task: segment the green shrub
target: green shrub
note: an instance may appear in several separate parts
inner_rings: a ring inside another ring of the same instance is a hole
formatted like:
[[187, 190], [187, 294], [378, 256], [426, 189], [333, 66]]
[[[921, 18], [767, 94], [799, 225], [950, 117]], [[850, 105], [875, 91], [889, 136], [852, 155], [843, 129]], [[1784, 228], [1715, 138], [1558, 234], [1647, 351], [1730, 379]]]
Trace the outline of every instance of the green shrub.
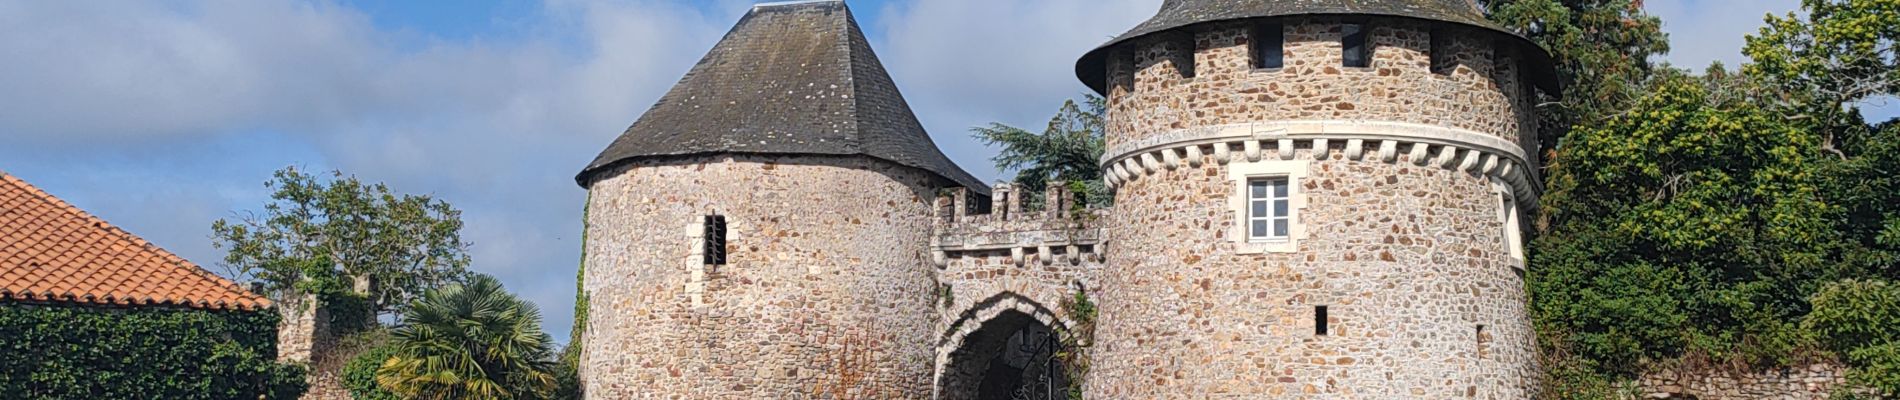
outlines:
[[296, 398], [305, 391], [304, 366], [276, 362], [276, 325], [280, 318], [272, 311], [218, 311], [165, 308], [106, 308], [67, 306], [47, 306], [0, 302], [0, 399], [179, 399]]
[[386, 332], [376, 331], [357, 336], [351, 339], [361, 341], [369, 348], [351, 359], [345, 366], [342, 372], [342, 382], [354, 400], [400, 400], [400, 398], [378, 386], [375, 379], [376, 372], [386, 361], [396, 354], [396, 350], [388, 342]]
[[1804, 327], [1820, 335], [1833, 351], [1844, 356], [1845, 360], [1856, 369], [1849, 374], [1855, 384], [1888, 396], [1900, 397], [1900, 286], [1883, 280], [1845, 280], [1826, 285], [1812, 300], [1814, 309], [1803, 322]]

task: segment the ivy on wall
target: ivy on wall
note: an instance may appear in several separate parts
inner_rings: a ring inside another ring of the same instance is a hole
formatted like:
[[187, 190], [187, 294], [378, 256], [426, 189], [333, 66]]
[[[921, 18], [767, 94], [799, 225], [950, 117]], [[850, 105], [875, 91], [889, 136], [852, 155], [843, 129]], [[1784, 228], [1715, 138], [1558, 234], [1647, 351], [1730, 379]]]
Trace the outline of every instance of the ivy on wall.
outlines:
[[1085, 288], [1079, 288], [1071, 298], [1062, 300], [1061, 306], [1074, 324], [1068, 329], [1057, 328], [1062, 342], [1062, 350], [1057, 355], [1064, 368], [1069, 386], [1068, 391], [1070, 400], [1081, 400], [1085, 381], [1090, 368], [1089, 350], [1093, 345], [1098, 310]]
[[388, 333], [384, 331], [369, 331], [345, 339], [346, 344], [364, 350], [351, 358], [342, 370], [342, 382], [354, 400], [401, 400], [398, 396], [377, 385], [375, 375], [378, 369], [397, 353], [396, 349], [388, 343]]
[[273, 311], [216, 311], [164, 308], [123, 309], [0, 303], [0, 399], [223, 399], [256, 398], [289, 399], [299, 397], [306, 389], [303, 366], [276, 362], [276, 326], [280, 317]]
[[559, 382], [556, 398], [573, 399], [583, 398], [580, 376], [580, 358], [583, 347], [583, 337], [589, 316], [589, 296], [586, 290], [585, 282], [588, 236], [589, 231], [587, 217], [591, 214], [592, 192], [589, 191], [583, 210], [583, 230], [580, 241], [582, 246], [576, 277], [576, 296], [573, 322], [570, 333], [570, 340], [560, 355], [557, 376]]

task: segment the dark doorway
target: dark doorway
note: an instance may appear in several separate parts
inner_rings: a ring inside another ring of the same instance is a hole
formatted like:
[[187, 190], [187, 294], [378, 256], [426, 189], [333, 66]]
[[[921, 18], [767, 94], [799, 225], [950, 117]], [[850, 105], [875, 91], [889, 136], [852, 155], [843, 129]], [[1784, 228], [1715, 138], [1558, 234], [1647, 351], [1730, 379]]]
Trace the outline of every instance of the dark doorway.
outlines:
[[1029, 400], [1068, 399], [1067, 381], [1057, 357], [1062, 343], [1053, 329], [1028, 315], [1013, 310], [1006, 311], [983, 324], [981, 328], [965, 337], [960, 347], [951, 353], [950, 359], [940, 380], [940, 398], [946, 400]]

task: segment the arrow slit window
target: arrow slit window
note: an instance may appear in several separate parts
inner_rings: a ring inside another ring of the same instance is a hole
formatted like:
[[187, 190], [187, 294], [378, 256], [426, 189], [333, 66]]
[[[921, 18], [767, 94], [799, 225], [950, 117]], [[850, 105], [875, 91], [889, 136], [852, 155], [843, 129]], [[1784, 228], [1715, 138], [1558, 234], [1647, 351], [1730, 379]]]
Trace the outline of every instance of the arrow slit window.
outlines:
[[726, 241], [727, 231], [726, 218], [721, 215], [709, 215], [704, 217], [703, 254], [703, 265], [727, 265]]

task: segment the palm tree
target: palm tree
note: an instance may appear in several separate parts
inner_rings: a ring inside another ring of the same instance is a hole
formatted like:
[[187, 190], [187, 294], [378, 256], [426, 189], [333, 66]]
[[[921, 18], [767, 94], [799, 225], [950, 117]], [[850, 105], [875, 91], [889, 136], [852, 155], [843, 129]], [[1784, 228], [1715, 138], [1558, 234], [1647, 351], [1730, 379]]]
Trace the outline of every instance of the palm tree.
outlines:
[[376, 371], [377, 384], [402, 397], [412, 399], [544, 399], [550, 397], [556, 386], [551, 337], [540, 329], [541, 318], [535, 306], [504, 291], [500, 283], [490, 276], [478, 276], [465, 284], [452, 285], [431, 291], [411, 305], [392, 335], [396, 354]]
[[[1042, 133], [1037, 133], [1000, 123], [971, 129], [973, 136], [989, 145], [1003, 145], [1000, 153], [992, 159], [1000, 170], [1016, 172], [1015, 182], [1031, 193], [1042, 192], [1048, 179], [1069, 182], [1089, 205], [1105, 205], [1110, 199], [1101, 181], [1102, 171], [1098, 163], [1104, 151], [1104, 118], [1106, 105], [1103, 98], [1090, 94], [1079, 103], [1074, 100], [1067, 100]], [[1028, 200], [1035, 202], [1041, 196], [1028, 196]]]

